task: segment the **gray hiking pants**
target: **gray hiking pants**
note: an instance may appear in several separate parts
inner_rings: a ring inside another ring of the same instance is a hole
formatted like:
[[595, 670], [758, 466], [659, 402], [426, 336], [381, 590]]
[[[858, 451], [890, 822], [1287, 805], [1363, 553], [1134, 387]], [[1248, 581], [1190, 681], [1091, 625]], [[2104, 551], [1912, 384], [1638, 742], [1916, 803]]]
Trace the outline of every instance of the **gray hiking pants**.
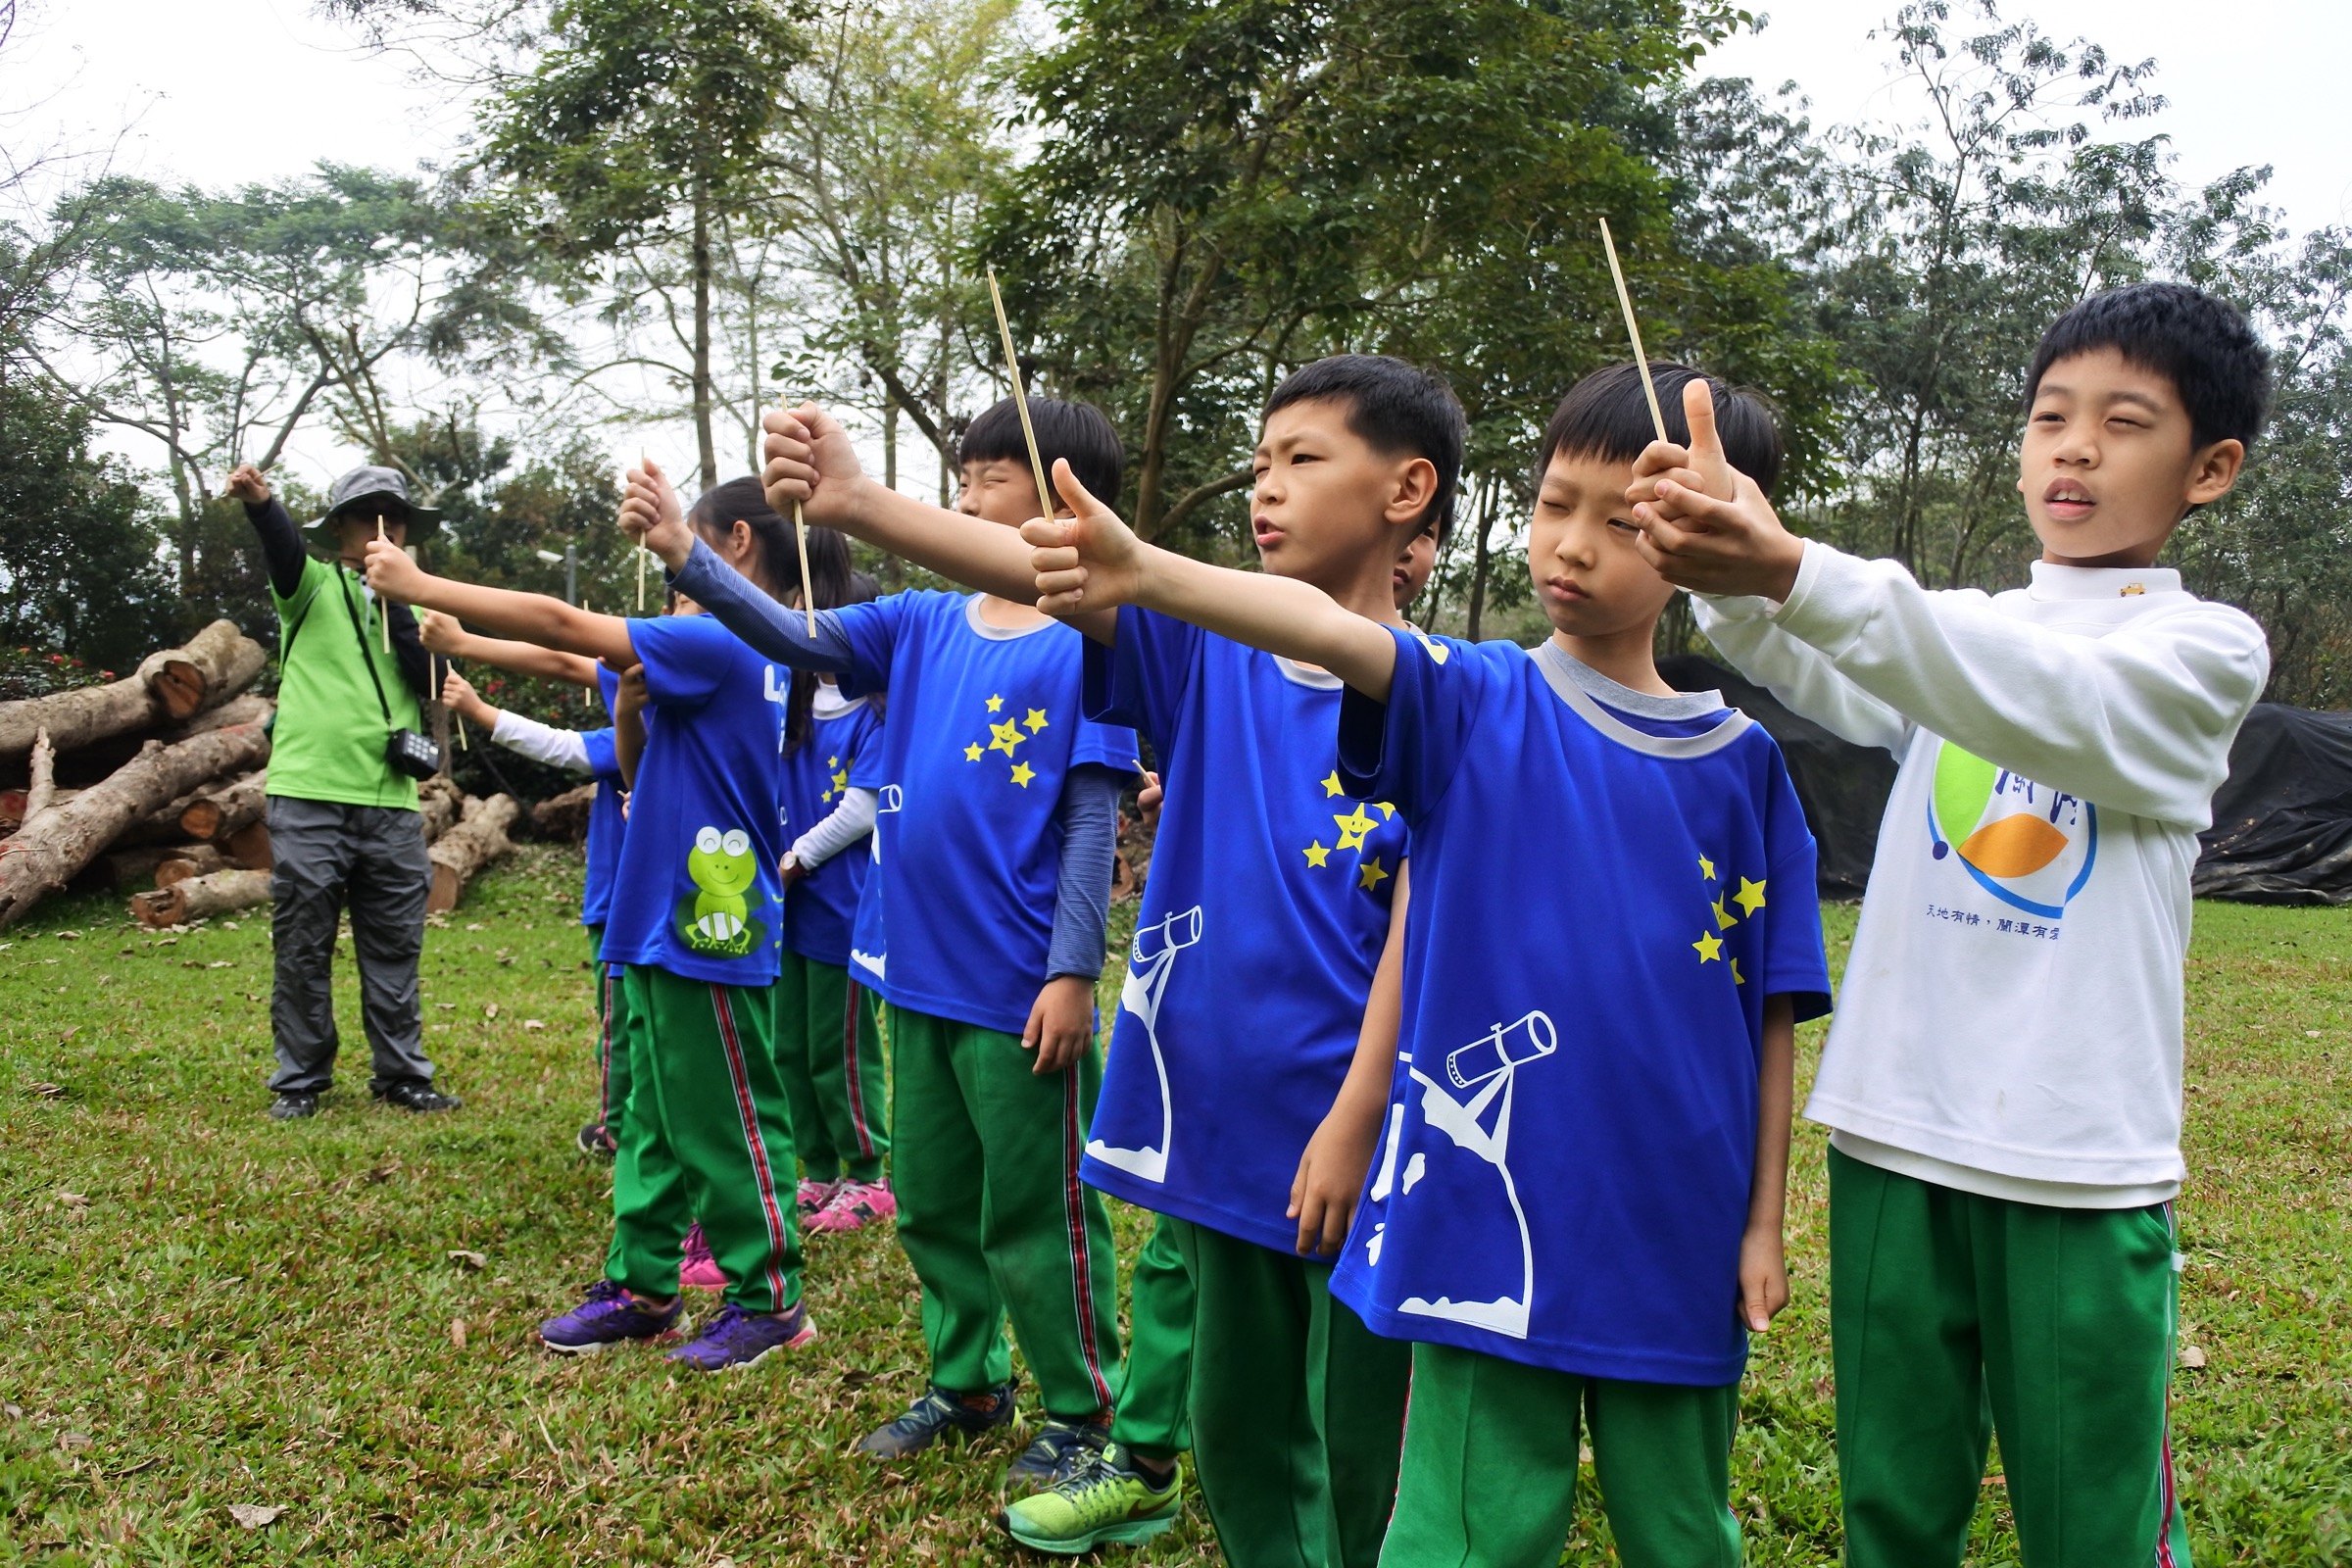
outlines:
[[418, 811], [270, 796], [267, 808], [272, 855], [274, 975], [271, 1017], [277, 1064], [268, 1086], [274, 1092], [322, 1092], [330, 1086], [338, 1040], [332, 1005], [331, 975], [339, 915], [348, 907], [360, 979], [363, 1025], [371, 1049], [374, 1090], [405, 1080], [431, 1081], [434, 1068], [422, 1052], [418, 969], [431, 873]]

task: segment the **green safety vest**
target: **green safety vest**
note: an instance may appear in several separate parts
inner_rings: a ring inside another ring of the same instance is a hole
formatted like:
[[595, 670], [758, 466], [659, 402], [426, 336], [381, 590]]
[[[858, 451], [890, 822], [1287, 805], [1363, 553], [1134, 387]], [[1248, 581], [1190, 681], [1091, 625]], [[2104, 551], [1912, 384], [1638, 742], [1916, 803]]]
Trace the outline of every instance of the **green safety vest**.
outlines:
[[363, 578], [339, 565], [312, 558], [291, 596], [272, 595], [281, 624], [281, 680], [266, 787], [268, 795], [349, 805], [416, 809], [418, 803], [416, 782], [395, 771], [385, 759], [392, 728], [421, 729], [419, 703], [384, 643], [382, 600], [365, 592]]

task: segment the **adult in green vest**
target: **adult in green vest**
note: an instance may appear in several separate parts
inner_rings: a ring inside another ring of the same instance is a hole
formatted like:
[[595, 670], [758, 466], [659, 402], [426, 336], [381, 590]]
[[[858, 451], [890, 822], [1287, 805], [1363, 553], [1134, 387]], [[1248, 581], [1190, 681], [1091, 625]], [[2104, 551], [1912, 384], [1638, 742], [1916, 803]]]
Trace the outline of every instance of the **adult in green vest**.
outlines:
[[411, 504], [406, 477], [393, 468], [364, 466], [335, 480], [326, 515], [308, 531], [316, 557], [258, 468], [245, 464], [228, 478], [228, 494], [242, 501], [262, 546], [279, 621], [281, 678], [267, 789], [272, 855], [274, 975], [271, 1015], [276, 1066], [270, 1079], [271, 1118], [289, 1120], [313, 1116], [331, 1082], [338, 1042], [330, 989], [337, 921], [347, 910], [361, 984], [362, 1019], [372, 1054], [371, 1094], [385, 1103], [414, 1113], [456, 1109], [461, 1102], [433, 1087], [434, 1064], [423, 1054], [418, 974], [430, 875], [415, 780], [392, 765], [392, 737], [420, 727], [420, 697], [429, 690], [429, 664], [410, 610], [378, 601], [361, 576], [365, 546], [380, 529], [395, 545], [419, 541], [438, 525], [437, 512]]

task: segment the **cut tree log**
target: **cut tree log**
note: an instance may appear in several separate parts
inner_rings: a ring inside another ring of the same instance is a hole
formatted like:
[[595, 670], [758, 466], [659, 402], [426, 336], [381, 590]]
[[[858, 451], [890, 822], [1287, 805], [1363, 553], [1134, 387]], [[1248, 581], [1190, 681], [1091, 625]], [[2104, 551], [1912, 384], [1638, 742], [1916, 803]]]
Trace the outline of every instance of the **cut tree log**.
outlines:
[[443, 912], [455, 907], [466, 884], [481, 868], [513, 850], [506, 830], [520, 813], [514, 797], [502, 794], [489, 798], [467, 798], [459, 822], [440, 836], [427, 850], [433, 872], [426, 911]]
[[123, 890], [144, 890], [154, 886], [156, 870], [166, 861], [185, 857], [200, 846], [182, 844], [159, 845], [120, 849], [100, 857], [88, 869], [84, 879], [106, 888]]
[[585, 838], [591, 810], [600, 785], [590, 782], [532, 806], [530, 816], [539, 836], [553, 840], [579, 842]]
[[187, 718], [205, 708], [225, 702], [257, 677], [267, 662], [267, 654], [228, 620], [218, 620], [182, 648], [162, 651], [148, 657], [131, 676], [101, 686], [87, 687], [40, 698], [0, 703], [0, 755], [28, 754], [38, 730], [46, 728], [57, 751], [66, 753], [102, 738]]
[[259, 726], [231, 726], [168, 747], [155, 743], [103, 783], [45, 812], [0, 846], [0, 929], [12, 924], [48, 894], [62, 887], [114, 843], [125, 828], [205, 780], [261, 765], [269, 756], [270, 738]]
[[251, 684], [267, 664], [268, 656], [261, 645], [243, 634], [231, 620], [220, 619], [207, 626], [182, 649], [156, 654], [143, 662], [137, 674], [146, 679], [170, 720], [183, 720], [222, 702]]
[[178, 824], [187, 837], [196, 841], [220, 843], [239, 830], [262, 819], [265, 809], [266, 771], [255, 771], [212, 789], [199, 791], [195, 800], [182, 811]]
[[263, 722], [275, 712], [276, 704], [273, 699], [249, 692], [245, 692], [170, 728], [159, 737], [169, 742], [235, 724]]
[[256, 821], [230, 834], [221, 846], [228, 859], [237, 866], [248, 869], [270, 869], [273, 863], [273, 855], [269, 827], [266, 821]]
[[30, 822], [56, 804], [55, 752], [46, 727], [37, 730], [28, 764], [28, 781], [20, 814], [20, 824]]
[[458, 821], [465, 798], [455, 782], [444, 775], [423, 781], [419, 787], [419, 807], [423, 836], [428, 847]]
[[[29, 790], [10, 789], [0, 791], [0, 835], [14, 833], [29, 818], [28, 804]], [[82, 791], [73, 788], [57, 788], [52, 793], [50, 803], [53, 807], [65, 804], [79, 795]]]
[[226, 869], [234, 869], [220, 849], [210, 844], [187, 846], [181, 854], [158, 862], [153, 875], [153, 888], [163, 889], [196, 877]]
[[146, 929], [162, 929], [217, 914], [227, 913], [270, 902], [270, 873], [253, 870], [223, 870], [133, 896], [129, 902], [130, 912]]

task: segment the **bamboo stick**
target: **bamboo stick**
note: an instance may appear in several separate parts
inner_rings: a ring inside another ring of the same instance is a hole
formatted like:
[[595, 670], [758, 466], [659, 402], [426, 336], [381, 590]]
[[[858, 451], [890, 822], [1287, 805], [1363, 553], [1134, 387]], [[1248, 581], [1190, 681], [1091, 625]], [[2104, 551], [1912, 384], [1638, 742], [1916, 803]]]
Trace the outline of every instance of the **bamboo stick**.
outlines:
[[1632, 303], [1607, 220], [1603, 217], [1599, 221], [1608, 263], [1651, 416], [1657, 441], [1664, 443], [1669, 439]]
[[995, 273], [992, 266], [987, 270], [987, 277], [1003, 345], [1011, 391], [1032, 467], [1042, 516], [1051, 519], [1057, 510], [1038, 449], [1008, 321]]

